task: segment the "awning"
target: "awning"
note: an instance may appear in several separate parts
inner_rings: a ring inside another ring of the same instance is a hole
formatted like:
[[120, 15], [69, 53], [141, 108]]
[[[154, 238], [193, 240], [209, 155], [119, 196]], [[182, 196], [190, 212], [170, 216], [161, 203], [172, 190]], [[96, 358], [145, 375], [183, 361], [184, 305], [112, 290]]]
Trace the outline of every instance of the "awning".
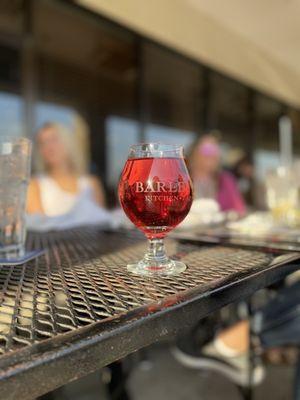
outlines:
[[300, 106], [300, 0], [278, 1], [254, 0], [250, 1], [232, 0], [93, 0], [76, 0], [79, 4], [120, 23], [144, 35], [170, 47], [194, 59], [268, 94], [296, 107]]

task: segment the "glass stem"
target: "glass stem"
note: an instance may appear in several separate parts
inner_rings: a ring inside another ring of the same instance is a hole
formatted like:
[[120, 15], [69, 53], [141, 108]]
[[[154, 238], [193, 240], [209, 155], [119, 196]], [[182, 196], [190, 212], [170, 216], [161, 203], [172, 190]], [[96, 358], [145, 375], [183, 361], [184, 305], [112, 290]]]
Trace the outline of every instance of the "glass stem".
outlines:
[[166, 264], [169, 260], [166, 254], [165, 248], [164, 241], [163, 239], [151, 238], [153, 239], [149, 239], [149, 245], [148, 250], [144, 257], [144, 261], [147, 263], [150, 263], [154, 265], [161, 265]]

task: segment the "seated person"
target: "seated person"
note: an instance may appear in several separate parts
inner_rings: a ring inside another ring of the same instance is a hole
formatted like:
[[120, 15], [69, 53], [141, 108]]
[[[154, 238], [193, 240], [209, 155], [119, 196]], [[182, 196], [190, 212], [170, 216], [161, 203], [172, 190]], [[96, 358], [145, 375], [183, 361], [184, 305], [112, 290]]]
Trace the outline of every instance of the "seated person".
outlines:
[[195, 199], [200, 198], [208, 198], [213, 199], [219, 204], [221, 211], [235, 211], [240, 214], [244, 214], [246, 210], [245, 204], [241, 194], [240, 193], [234, 176], [228, 172], [221, 169], [221, 150], [217, 139], [212, 135], [204, 135], [193, 147], [188, 161], [191, 177], [193, 182]]
[[[250, 352], [259, 353], [286, 346], [294, 346], [299, 348], [300, 342], [300, 281], [296, 279], [293, 283], [281, 288], [273, 298], [266, 302], [267, 303], [253, 312], [252, 320], [243, 320], [228, 328], [221, 331], [208, 344], [206, 340], [213, 332], [213, 326], [217, 327], [216, 321], [212, 321], [209, 325], [207, 321], [200, 321], [189, 333], [178, 340], [177, 347], [173, 348], [173, 353], [178, 361], [185, 366], [198, 369], [208, 369], [222, 374], [241, 387], [245, 387], [259, 384], [264, 377], [264, 369], [258, 358], [252, 367], [249, 358]], [[298, 352], [298, 365], [294, 383], [295, 399], [300, 399], [300, 357]], [[250, 349], [250, 334], [257, 350]], [[207, 328], [212, 331], [205, 335]], [[250, 383], [250, 368], [252, 373]]]
[[80, 151], [76, 151], [74, 144], [76, 141], [70, 132], [58, 124], [54, 123], [45, 123], [38, 132], [36, 138], [36, 161], [38, 174], [33, 177], [30, 183], [28, 191], [27, 214], [42, 214], [48, 217], [54, 217], [63, 215], [71, 211], [78, 201], [92, 201], [102, 208], [105, 208], [105, 199], [103, 187], [99, 179], [86, 173], [80, 166]]

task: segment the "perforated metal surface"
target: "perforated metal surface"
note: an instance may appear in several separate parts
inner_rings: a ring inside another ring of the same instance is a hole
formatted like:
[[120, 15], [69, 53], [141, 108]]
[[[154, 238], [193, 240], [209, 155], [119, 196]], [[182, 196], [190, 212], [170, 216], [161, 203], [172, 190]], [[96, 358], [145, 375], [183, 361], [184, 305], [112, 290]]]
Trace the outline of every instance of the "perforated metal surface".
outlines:
[[184, 245], [169, 240], [167, 247], [170, 255], [183, 261], [188, 265], [188, 269], [178, 277], [144, 278], [128, 273], [125, 267], [126, 263], [138, 260], [146, 249], [146, 241], [122, 235], [100, 233], [94, 230], [76, 230], [68, 232], [28, 236], [28, 248], [48, 248], [46, 254], [24, 265], [12, 267], [0, 266], [0, 350], [2, 354], [89, 324], [109, 317], [116, 316], [149, 303], [156, 303], [167, 297], [195, 287], [209, 285], [218, 285], [220, 281], [234, 274], [262, 268], [270, 263], [273, 256], [259, 252], [221, 247], [213, 248], [202, 248], [198, 246]]

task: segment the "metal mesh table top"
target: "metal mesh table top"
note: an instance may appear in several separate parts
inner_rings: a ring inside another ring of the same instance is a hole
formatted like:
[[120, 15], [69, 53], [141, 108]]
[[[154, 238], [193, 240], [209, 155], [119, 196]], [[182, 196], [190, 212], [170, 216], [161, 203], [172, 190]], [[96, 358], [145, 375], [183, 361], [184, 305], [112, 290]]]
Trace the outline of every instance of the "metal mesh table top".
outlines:
[[202, 247], [186, 244], [180, 244], [172, 240], [168, 241], [167, 249], [171, 256], [180, 259], [188, 265], [187, 270], [179, 276], [169, 277], [146, 278], [130, 274], [126, 269], [126, 264], [142, 257], [146, 247], [146, 241], [125, 235], [98, 232], [94, 229], [81, 229], [61, 233], [31, 234], [28, 238], [28, 248], [47, 248], [46, 254], [21, 266], [0, 266], [0, 353], [4, 354], [79, 328], [98, 321], [104, 321], [108, 318], [121, 315], [149, 304], [153, 304], [184, 293], [188, 290], [217, 286], [227, 279], [234, 279], [235, 275], [257, 270], [269, 265], [274, 256], [262, 252], [222, 247]]
[[299, 253], [277, 254], [219, 246], [212, 247], [182, 243], [168, 239], [167, 248], [170, 255], [185, 262], [189, 266], [181, 275], [173, 277], [144, 278], [127, 272], [126, 265], [141, 258], [146, 248], [146, 240], [135, 234], [130, 235], [104, 232], [86, 228], [62, 232], [28, 235], [28, 249], [46, 249], [45, 254], [20, 266], [0, 266], [0, 400], [31, 400], [68, 382], [88, 374], [137, 350], [163, 338], [175, 335], [192, 326], [197, 320], [229, 303], [249, 296], [257, 290], [284, 277], [299, 268], [293, 261], [299, 257]]

